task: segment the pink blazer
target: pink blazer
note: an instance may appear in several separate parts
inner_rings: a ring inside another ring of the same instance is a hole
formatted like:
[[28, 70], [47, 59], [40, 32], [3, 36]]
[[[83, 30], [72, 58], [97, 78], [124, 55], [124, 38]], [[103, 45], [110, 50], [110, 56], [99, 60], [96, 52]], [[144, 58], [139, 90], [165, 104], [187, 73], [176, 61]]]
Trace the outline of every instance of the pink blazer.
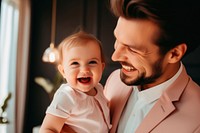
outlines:
[[[184, 68], [177, 80], [168, 88], [166, 90], [162, 95], [157, 102], [144, 119], [137, 129], [135, 133], [200, 133], [200, 88], [187, 74], [185, 68]], [[116, 69], [109, 77], [106, 83], [104, 91], [105, 95], [108, 99], [110, 103], [110, 108], [112, 128], [110, 133], [115, 133], [117, 130], [119, 120], [124, 108], [132, 90], [130, 86], [126, 86], [120, 79], [120, 71]]]

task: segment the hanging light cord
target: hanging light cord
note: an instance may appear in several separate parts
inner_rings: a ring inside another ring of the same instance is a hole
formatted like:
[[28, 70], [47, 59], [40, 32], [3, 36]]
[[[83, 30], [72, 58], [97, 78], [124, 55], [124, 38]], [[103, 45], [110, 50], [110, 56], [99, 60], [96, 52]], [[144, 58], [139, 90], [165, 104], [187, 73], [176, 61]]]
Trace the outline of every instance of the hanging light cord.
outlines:
[[56, 0], [51, 0], [53, 1], [52, 5], [53, 3], [52, 8], [52, 18], [51, 31], [51, 40], [50, 47], [53, 48], [54, 48], [55, 41], [55, 37], [56, 23]]
[[50, 47], [46, 49], [43, 55], [42, 59], [45, 63], [46, 62], [54, 63], [58, 61], [59, 55], [57, 49], [55, 47], [55, 34], [56, 30], [55, 32], [56, 28], [56, 0], [52, 0], [52, 16], [51, 31], [51, 40]]

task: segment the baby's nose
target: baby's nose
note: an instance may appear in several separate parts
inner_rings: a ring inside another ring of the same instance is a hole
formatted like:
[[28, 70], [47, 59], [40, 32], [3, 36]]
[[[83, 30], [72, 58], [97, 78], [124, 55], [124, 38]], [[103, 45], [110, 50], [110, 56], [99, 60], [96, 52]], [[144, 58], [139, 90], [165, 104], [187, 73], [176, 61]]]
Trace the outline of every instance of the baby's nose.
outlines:
[[81, 75], [86, 76], [90, 75], [92, 73], [88, 70], [83, 70], [79, 73], [81, 73]]
[[83, 76], [91, 76], [91, 74], [90, 67], [89, 67], [86, 65], [82, 66], [81, 66], [80, 70], [80, 74]]

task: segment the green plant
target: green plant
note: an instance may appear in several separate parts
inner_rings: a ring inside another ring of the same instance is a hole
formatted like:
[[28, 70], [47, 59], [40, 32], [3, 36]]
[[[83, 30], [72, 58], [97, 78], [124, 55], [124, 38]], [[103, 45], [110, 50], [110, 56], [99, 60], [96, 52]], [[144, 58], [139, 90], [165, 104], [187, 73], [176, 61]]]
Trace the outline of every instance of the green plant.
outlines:
[[63, 77], [62, 76], [59, 72], [57, 72], [53, 80], [54, 81], [50, 81], [49, 79], [42, 77], [37, 77], [35, 78], [35, 82], [39, 85], [43, 87], [43, 88], [48, 94], [51, 101], [52, 99], [54, 94], [59, 87], [64, 81]]
[[8, 118], [7, 120], [6, 116], [4, 116], [6, 110], [8, 106], [8, 102], [10, 98], [11, 100], [11, 93], [9, 92], [7, 96], [3, 102], [3, 104], [1, 106], [0, 121], [0, 124], [3, 124], [8, 123]]

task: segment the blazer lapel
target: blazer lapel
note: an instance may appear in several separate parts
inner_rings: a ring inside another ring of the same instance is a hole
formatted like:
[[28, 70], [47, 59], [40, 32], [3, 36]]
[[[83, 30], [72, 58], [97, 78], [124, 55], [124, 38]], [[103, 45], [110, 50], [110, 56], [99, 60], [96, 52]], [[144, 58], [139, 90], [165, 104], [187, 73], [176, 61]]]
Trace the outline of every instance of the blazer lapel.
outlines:
[[104, 93], [107, 98], [110, 102], [109, 102], [111, 118], [112, 122], [112, 127], [110, 131], [110, 133], [114, 133], [116, 132], [119, 120], [124, 108], [129, 97], [132, 91], [132, 87], [130, 86], [125, 85], [121, 80], [120, 77], [120, 70], [115, 70], [117, 71], [113, 72], [107, 81], [108, 83], [107, 82], [104, 89]]
[[132, 91], [132, 87], [128, 86], [119, 86], [115, 89], [118, 91], [118, 97], [117, 94], [115, 98], [114, 96], [111, 103], [110, 102], [111, 106], [110, 104], [111, 107], [110, 108], [114, 110], [111, 110], [111, 114], [114, 114], [111, 116], [112, 118], [111, 117], [112, 121], [112, 128], [110, 132], [110, 133], [114, 133], [116, 132], [119, 120], [124, 108], [129, 97]]
[[140, 125], [136, 131], [136, 133], [147, 133], [149, 132], [158, 124], [172, 112], [176, 109], [175, 108], [174, 106], [168, 98], [167, 99], [161, 98], [163, 99], [159, 99], [159, 100], [154, 106], [152, 109], [144, 119], [142, 123]]
[[176, 80], [163, 94], [159, 99], [158, 101], [150, 111], [139, 126], [136, 131], [136, 133], [148, 133], [154, 129], [152, 128], [154, 128], [163, 120], [175, 110], [177, 108], [173, 105], [173, 101], [178, 101], [180, 97], [188, 83], [189, 79], [189, 78], [186, 72], [184, 66], [183, 69], [180, 75]]

